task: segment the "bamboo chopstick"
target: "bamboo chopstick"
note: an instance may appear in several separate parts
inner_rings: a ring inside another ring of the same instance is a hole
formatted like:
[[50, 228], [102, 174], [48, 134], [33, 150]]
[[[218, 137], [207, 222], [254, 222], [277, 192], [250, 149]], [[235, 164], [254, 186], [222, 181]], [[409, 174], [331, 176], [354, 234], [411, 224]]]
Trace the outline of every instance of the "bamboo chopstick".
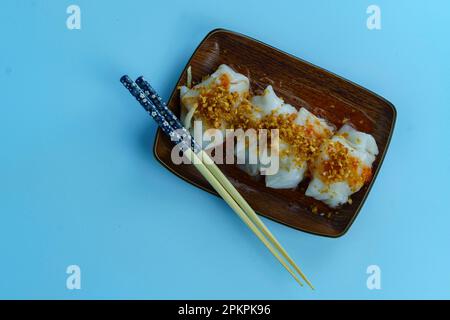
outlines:
[[[221, 184], [228, 190], [230, 194], [235, 200], [246, 212], [249, 217], [256, 225], [256, 226], [262, 230], [262, 232], [282, 254], [285, 258], [294, 268], [300, 275], [305, 282], [314, 290], [314, 286], [312, 284], [297, 265], [278, 241], [268, 229], [247, 202], [231, 183], [217, 166], [212, 160], [205, 162], [205, 165]], [[210, 157], [202, 150], [202, 156]]]
[[199, 158], [190, 148], [185, 151], [185, 155], [187, 155], [196, 168], [202, 175], [213, 187], [216, 191], [242, 220], [255, 234], [263, 243], [269, 250], [277, 259], [287, 270], [300, 285], [300, 286], [304, 286], [300, 280], [291, 268], [287, 265], [285, 261], [274, 248], [272, 245], [250, 219], [239, 205], [228, 192], [220, 182], [219, 180], [215, 178], [213, 174], [208, 170], [207, 166], [203, 163], [203, 159]]
[[[141, 90], [128, 76], [122, 76], [121, 82], [149, 113], [161, 128], [163, 132], [171, 137], [177, 143], [181, 143], [185, 155], [189, 158], [196, 168], [243, 221], [249, 227], [301, 286], [303, 285], [294, 272], [279, 255], [272, 245], [273, 242], [277, 248], [295, 269], [305, 280], [312, 288], [312, 286], [300, 270], [274, 237], [259, 219], [251, 208], [239, 194], [234, 187], [215, 165], [206, 153], [201, 150], [192, 138], [191, 141], [192, 145], [187, 145], [185, 140], [186, 134], [190, 137], [189, 133], [181, 124], [176, 116], [172, 114], [163, 103], [160, 104], [166, 107], [160, 110], [152, 103], [148, 100], [151, 97], [161, 102], [161, 98], [155, 94]], [[174, 129], [182, 129], [185, 134], [179, 135], [173, 128], [178, 126], [179, 127]], [[268, 241], [258, 227], [262, 229], [270, 241]], [[170, 112], [168, 115], [166, 111]]]
[[[283, 256], [294, 268], [306, 283], [314, 290], [314, 288], [312, 284], [278, 241], [268, 229], [251, 207], [247, 202], [231, 183], [217, 166], [207, 153], [198, 146], [197, 147], [200, 151], [202, 158], [206, 159], [205, 164], [214, 176], [225, 188], [246, 213], [249, 217], [276, 248], [280, 251]], [[189, 139], [195, 144], [195, 142], [188, 131], [184, 127], [151, 85], [143, 76], [136, 79], [137, 85], [142, 89], [148, 98], [149, 98], [164, 117], [173, 120], [173, 127], [176, 129], [182, 129]]]

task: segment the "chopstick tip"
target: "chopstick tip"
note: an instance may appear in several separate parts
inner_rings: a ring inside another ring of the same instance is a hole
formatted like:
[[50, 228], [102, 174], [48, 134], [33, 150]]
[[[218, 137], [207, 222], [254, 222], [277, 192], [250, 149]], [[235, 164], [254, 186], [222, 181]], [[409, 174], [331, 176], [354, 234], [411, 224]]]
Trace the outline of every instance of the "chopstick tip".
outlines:
[[124, 75], [120, 78], [120, 82], [123, 83], [129, 83], [131, 80], [131, 78], [127, 75], [126, 74]]

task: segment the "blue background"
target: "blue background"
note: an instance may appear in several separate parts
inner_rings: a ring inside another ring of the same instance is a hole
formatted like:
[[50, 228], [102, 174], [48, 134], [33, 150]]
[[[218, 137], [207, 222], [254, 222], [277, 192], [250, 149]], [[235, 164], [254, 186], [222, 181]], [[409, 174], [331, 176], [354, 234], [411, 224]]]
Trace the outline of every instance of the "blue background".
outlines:
[[[449, 214], [450, 145], [448, 135], [450, 115], [450, 2], [446, 1], [162, 1], [3, 1], [0, 5], [0, 138], [0, 298], [280, 298], [293, 299], [346, 298], [450, 298]], [[151, 153], [156, 126], [117, 81], [122, 74], [146, 75], [166, 99], [182, 69], [195, 48], [209, 31], [218, 26], [246, 34], [343, 76], [384, 96], [396, 106], [398, 115], [394, 136], [383, 166], [364, 208], [348, 233], [337, 240], [314, 236], [263, 219], [318, 288], [315, 292], [298, 286], [264, 247], [221, 200], [178, 179], [158, 164]], [[72, 264], [80, 265], [82, 273], [82, 290], [66, 290], [66, 267]], [[366, 9], [372, 3], [381, 7], [382, 29], [369, 31], [366, 26]], [[66, 29], [66, 8], [71, 4], [80, 5], [82, 30]], [[368, 290], [366, 268], [372, 264], [379, 265], [382, 271], [382, 290]]]

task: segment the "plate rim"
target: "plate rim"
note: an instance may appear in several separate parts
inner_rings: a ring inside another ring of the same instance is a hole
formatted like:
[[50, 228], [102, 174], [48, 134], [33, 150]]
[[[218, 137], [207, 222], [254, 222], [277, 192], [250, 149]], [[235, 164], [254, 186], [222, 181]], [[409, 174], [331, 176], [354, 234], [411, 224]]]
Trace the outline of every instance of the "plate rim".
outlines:
[[[168, 101], [172, 100], [173, 96], [177, 93], [177, 86], [189, 66], [190, 62], [204, 42], [214, 34], [219, 33], [230, 34], [248, 39], [261, 44], [280, 53], [287, 55], [312, 67], [319, 69], [371, 94], [380, 99], [389, 106], [392, 112], [391, 127], [386, 142], [386, 146], [384, 151], [379, 157], [379, 163], [374, 173], [371, 181], [362, 199], [353, 216], [346, 225], [343, 230], [335, 234], [330, 234], [312, 231], [300, 227], [294, 226], [273, 217], [268, 216], [259, 212], [254, 211], [259, 215], [276, 222], [296, 230], [314, 235], [331, 238], [339, 238], [346, 234], [358, 216], [374, 184], [383, 163], [391, 141], [394, 132], [397, 116], [397, 110], [393, 103], [382, 96], [356, 83], [330, 71], [300, 58], [292, 54], [288, 53], [254, 38], [237, 32], [222, 28], [215, 28], [209, 32], [199, 43], [189, 58], [178, 79], [173, 90], [172, 90]], [[192, 185], [215, 196], [220, 197], [218, 194], [186, 178], [168, 166], [163, 161], [159, 156], [157, 152], [157, 148], [162, 129], [157, 128], [153, 146], [153, 155], [160, 164], [173, 174]]]

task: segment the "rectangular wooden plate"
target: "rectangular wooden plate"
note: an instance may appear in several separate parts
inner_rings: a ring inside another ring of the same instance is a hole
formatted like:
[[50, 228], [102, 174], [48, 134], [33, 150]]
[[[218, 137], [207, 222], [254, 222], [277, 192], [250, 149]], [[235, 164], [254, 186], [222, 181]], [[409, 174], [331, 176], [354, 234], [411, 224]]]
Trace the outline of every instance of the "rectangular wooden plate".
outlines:
[[[374, 136], [380, 152], [373, 165], [374, 175], [371, 183], [352, 196], [352, 204], [346, 204], [337, 209], [332, 210], [322, 203], [304, 195], [309, 180], [303, 181], [295, 191], [265, 188], [264, 178], [256, 179], [247, 175], [233, 165], [220, 165], [221, 169], [248, 202], [259, 214], [294, 228], [322, 236], [339, 237], [348, 230], [361, 208], [374, 182], [380, 168], [392, 135], [396, 117], [395, 107], [385, 99], [366, 89], [334, 74], [258, 41], [237, 33], [221, 29], [217, 29], [210, 32], [199, 45], [190, 59], [177, 82], [168, 102], [169, 107], [179, 116], [180, 110], [179, 92], [176, 87], [186, 84], [186, 68], [192, 66], [193, 81], [200, 82], [203, 76], [211, 74], [221, 64], [228, 64], [237, 71], [249, 77], [253, 93], [259, 93], [270, 83], [277, 94], [287, 102], [298, 108], [305, 107], [315, 114], [325, 118], [339, 127], [346, 121], [350, 121], [357, 129], [369, 133]], [[172, 143], [158, 130], [154, 146], [154, 155], [160, 163], [175, 174], [194, 185], [214, 194], [215, 192], [205, 179], [191, 165], [175, 165], [171, 160]], [[317, 213], [312, 212], [313, 207], [318, 208]]]

